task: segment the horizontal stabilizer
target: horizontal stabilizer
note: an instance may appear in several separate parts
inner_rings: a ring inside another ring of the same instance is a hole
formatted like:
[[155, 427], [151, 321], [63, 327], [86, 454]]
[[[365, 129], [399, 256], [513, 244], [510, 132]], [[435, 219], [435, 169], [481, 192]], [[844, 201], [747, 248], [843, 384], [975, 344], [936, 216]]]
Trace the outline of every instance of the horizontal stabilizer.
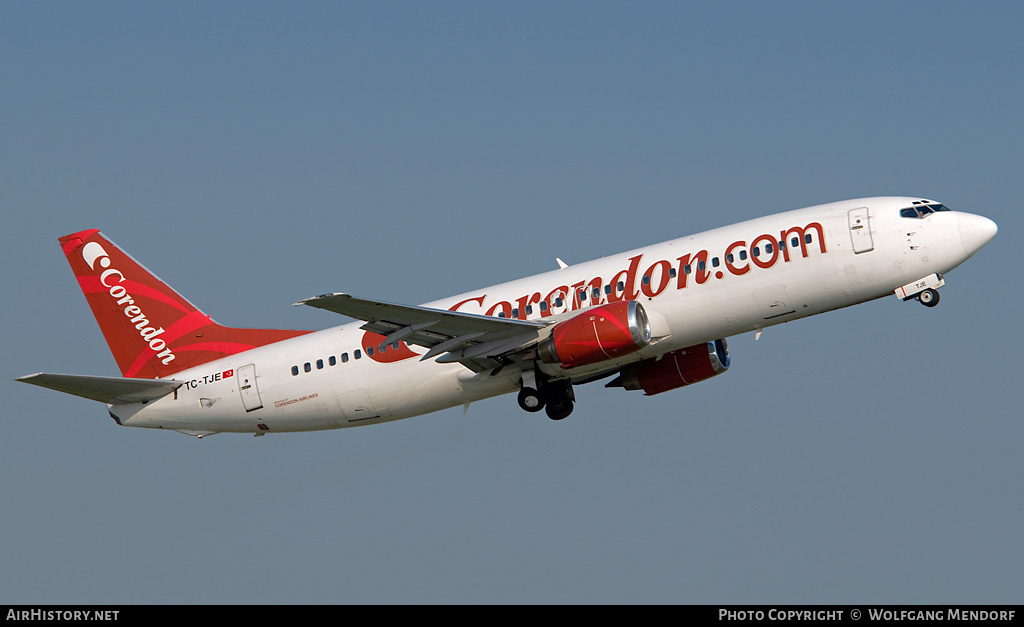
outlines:
[[39, 373], [18, 378], [16, 380], [109, 404], [126, 404], [154, 400], [171, 393], [182, 385], [182, 381], [107, 377]]

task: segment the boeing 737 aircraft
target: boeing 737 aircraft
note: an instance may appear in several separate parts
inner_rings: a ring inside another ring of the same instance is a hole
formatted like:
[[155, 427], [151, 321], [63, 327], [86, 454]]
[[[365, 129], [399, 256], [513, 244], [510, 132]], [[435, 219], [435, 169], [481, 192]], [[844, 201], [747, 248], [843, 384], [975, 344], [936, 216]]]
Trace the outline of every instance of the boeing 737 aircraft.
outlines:
[[221, 432], [262, 434], [360, 426], [406, 418], [517, 391], [521, 408], [562, 420], [573, 411], [576, 385], [608, 378], [607, 386], [658, 394], [714, 377], [730, 368], [726, 337], [891, 295], [935, 307], [945, 275], [984, 247], [998, 231], [995, 222], [980, 216], [952, 210], [935, 201], [910, 197], [877, 197], [838, 202], [767, 216], [576, 265], [562, 263], [550, 272], [466, 293], [419, 306], [400, 305], [331, 292], [295, 303], [327, 310], [358, 320], [319, 332], [225, 327], [217, 324], [96, 230], [81, 231], [58, 239], [124, 378], [39, 373], [18, 380], [103, 402], [118, 425], [166, 429], [200, 437]]

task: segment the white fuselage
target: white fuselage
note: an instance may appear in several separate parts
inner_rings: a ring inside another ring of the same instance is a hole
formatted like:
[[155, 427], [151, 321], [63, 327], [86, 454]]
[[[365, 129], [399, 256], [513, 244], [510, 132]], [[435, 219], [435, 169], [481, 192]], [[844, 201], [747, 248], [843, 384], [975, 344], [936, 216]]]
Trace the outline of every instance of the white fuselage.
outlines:
[[[629, 356], [571, 370], [548, 364], [539, 365], [548, 376], [578, 379], [691, 345], [723, 338], [893, 294], [894, 290], [931, 274], [942, 275], [962, 263], [988, 241], [986, 218], [954, 211], [937, 212], [920, 219], [900, 215], [916, 198], [884, 197], [839, 202], [767, 216], [428, 303], [431, 308], [510, 318], [554, 321], [570, 317], [579, 310], [614, 300], [638, 300], [646, 309], [656, 341]], [[172, 395], [144, 404], [107, 406], [122, 425], [179, 430], [187, 433], [304, 431], [363, 425], [410, 417], [516, 391], [521, 385], [519, 369], [474, 373], [461, 364], [419, 359], [424, 349], [401, 344], [382, 353], [377, 349], [382, 337], [361, 330], [362, 322], [355, 322], [239, 353], [173, 375], [185, 384]]]

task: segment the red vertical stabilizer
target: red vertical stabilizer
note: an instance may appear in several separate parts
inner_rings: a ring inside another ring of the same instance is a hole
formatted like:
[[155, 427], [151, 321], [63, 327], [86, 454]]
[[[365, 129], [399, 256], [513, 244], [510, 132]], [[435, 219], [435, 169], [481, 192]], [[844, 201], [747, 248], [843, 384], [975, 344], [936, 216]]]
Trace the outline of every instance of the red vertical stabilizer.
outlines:
[[124, 377], [137, 378], [165, 378], [175, 373], [216, 359], [308, 333], [310, 331], [229, 328], [216, 323], [95, 229], [60, 237], [59, 241], [74, 273]]

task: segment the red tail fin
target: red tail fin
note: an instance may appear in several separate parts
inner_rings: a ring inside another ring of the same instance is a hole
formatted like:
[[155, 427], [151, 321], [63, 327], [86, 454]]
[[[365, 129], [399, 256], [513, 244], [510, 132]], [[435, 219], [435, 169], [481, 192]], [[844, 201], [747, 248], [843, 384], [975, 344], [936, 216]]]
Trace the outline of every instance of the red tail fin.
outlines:
[[310, 331], [228, 328], [216, 323], [96, 230], [92, 229], [59, 238], [60, 243], [123, 375], [136, 378], [163, 378], [181, 370], [264, 345], [305, 334]]

